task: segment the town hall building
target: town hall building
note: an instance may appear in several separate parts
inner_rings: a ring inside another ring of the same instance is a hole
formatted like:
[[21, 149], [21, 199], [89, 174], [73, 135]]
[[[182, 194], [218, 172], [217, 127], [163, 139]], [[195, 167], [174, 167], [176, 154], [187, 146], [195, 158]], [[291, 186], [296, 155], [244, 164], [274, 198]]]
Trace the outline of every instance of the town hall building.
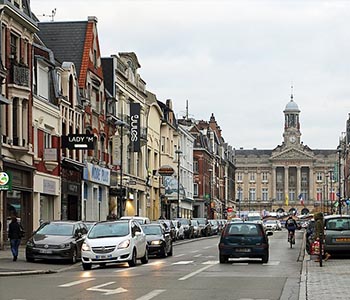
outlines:
[[337, 199], [338, 184], [336, 176], [337, 157], [337, 150], [329, 150], [311, 149], [301, 141], [300, 118], [300, 110], [292, 96], [284, 111], [284, 127], [282, 144], [271, 150], [262, 150], [254, 149], [246, 150], [241, 148], [235, 150], [236, 164], [235, 184], [237, 204], [236, 208], [237, 214], [249, 211], [270, 212], [295, 212], [299, 214], [305, 214], [320, 211], [331, 212]]

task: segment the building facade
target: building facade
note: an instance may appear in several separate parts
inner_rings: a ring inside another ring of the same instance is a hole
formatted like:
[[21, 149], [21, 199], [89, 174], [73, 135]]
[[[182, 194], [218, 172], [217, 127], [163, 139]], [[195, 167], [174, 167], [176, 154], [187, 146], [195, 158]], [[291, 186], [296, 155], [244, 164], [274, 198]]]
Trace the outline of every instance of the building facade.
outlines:
[[237, 213], [243, 214], [249, 211], [270, 211], [307, 213], [321, 210], [330, 212], [336, 204], [338, 185], [334, 174], [337, 163], [337, 150], [312, 150], [301, 141], [300, 111], [298, 105], [294, 102], [292, 94], [290, 102], [286, 106], [284, 112], [283, 143], [272, 150], [262, 150], [254, 149], [250, 150], [236, 149], [235, 153], [236, 163], [235, 183], [236, 195], [238, 202]]

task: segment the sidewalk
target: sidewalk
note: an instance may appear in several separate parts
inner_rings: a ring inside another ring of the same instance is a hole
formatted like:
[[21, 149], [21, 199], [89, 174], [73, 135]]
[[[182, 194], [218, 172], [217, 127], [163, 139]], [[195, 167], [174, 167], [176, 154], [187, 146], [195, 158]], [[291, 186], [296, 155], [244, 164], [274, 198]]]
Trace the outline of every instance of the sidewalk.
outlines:
[[32, 263], [26, 261], [25, 256], [25, 247], [21, 246], [19, 250], [18, 260], [14, 262], [10, 248], [6, 247], [4, 250], [0, 250], [0, 276], [28, 275], [35, 274], [44, 274], [61, 272], [69, 269], [75, 266], [70, 264], [61, 262], [49, 262], [41, 263], [40, 261]]
[[323, 261], [323, 265], [321, 268], [318, 262], [314, 262], [308, 254], [305, 254], [301, 278], [299, 298], [301, 300], [326, 300], [330, 299], [334, 300], [343, 299], [349, 300], [350, 282], [350, 259], [332, 258], [332, 257], [327, 261]]

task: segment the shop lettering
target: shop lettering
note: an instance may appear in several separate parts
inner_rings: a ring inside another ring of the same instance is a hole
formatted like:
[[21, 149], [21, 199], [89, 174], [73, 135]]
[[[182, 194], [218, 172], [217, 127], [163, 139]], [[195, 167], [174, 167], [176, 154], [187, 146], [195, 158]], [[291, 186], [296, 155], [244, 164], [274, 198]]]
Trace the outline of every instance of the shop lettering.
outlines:
[[96, 168], [98, 167], [93, 166], [91, 171], [91, 175], [92, 179], [101, 182], [108, 182], [109, 176], [109, 172], [101, 168]]
[[94, 139], [93, 137], [85, 136], [68, 136], [68, 141], [74, 143], [93, 143]]
[[132, 142], [134, 142], [138, 140], [138, 127], [139, 115], [135, 115], [131, 117], [131, 137], [130, 137]]

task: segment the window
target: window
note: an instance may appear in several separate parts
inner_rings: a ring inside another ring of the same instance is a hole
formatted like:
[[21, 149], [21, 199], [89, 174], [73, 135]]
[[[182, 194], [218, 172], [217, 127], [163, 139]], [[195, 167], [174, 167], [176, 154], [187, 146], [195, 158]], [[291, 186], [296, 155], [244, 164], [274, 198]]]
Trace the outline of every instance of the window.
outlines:
[[38, 95], [46, 99], [47, 101], [49, 98], [49, 76], [48, 69], [47, 67], [39, 66], [38, 69]]
[[268, 188], [262, 188], [262, 201], [268, 201]]
[[17, 61], [19, 56], [19, 37], [12, 33], [11, 32], [10, 43], [10, 57], [12, 60]]
[[321, 182], [323, 181], [323, 176], [322, 172], [317, 172], [316, 177], [316, 181]]
[[267, 172], [263, 172], [261, 173], [262, 179], [263, 182], [267, 182], [268, 180], [268, 173]]
[[161, 137], [161, 152], [164, 153], [165, 153], [165, 137]]
[[256, 199], [256, 189], [254, 188], [250, 188], [249, 191], [249, 200], [251, 201], [255, 201]]
[[283, 190], [279, 189], [277, 189], [276, 193], [277, 191], [277, 201], [282, 201], [284, 198], [283, 194]]
[[249, 172], [249, 178], [250, 182], [255, 182], [255, 173], [251, 172], [250, 174]]
[[194, 196], [198, 196], [198, 184], [196, 183], [194, 183]]
[[194, 173], [198, 173], [199, 171], [198, 160], [196, 159], [194, 159], [193, 164], [193, 171]]
[[316, 193], [316, 197], [317, 201], [322, 201], [323, 199], [322, 192], [322, 188], [317, 188]]
[[237, 190], [237, 195], [236, 199], [241, 201], [243, 198], [243, 191], [240, 185]]
[[237, 173], [237, 180], [238, 182], [242, 182], [243, 180], [243, 174], [241, 173]]
[[98, 104], [98, 100], [99, 94], [97, 89], [93, 88], [92, 87], [91, 97], [90, 102], [91, 100], [91, 107], [94, 111], [99, 112], [98, 110], [99, 108]]
[[52, 148], [52, 144], [51, 133], [48, 131], [44, 131], [44, 149]]

